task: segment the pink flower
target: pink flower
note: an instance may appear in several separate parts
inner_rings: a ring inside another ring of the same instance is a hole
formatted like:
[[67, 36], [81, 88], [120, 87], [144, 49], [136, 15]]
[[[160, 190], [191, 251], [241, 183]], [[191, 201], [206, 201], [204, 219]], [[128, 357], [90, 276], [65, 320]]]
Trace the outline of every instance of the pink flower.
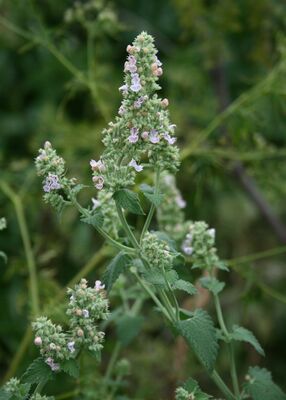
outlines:
[[42, 340], [40, 336], [36, 337], [34, 340], [34, 344], [37, 346], [41, 346], [42, 344]]
[[105, 285], [103, 284], [102, 283], [100, 280], [96, 280], [95, 282], [95, 286], [94, 287], [96, 291], [104, 290], [105, 289]]
[[90, 164], [92, 171], [96, 171], [103, 172], [105, 169], [104, 163], [101, 160], [97, 161], [96, 161], [92, 159], [90, 162]]
[[178, 205], [179, 208], [185, 208], [186, 206], [186, 201], [179, 195], [177, 195], [175, 200], [177, 205]]

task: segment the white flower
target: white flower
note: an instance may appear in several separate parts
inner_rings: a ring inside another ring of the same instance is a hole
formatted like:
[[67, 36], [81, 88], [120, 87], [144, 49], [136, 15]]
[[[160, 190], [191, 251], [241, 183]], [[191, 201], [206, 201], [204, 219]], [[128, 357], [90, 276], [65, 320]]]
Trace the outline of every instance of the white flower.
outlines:
[[208, 232], [209, 236], [212, 236], [210, 237], [215, 238], [215, 229], [213, 228], [209, 229], [208, 228], [207, 234]]
[[193, 249], [192, 247], [185, 244], [183, 244], [182, 248], [183, 252], [187, 255], [191, 255], [193, 253]]
[[151, 143], [155, 144], [159, 142], [160, 141], [160, 137], [158, 136], [158, 132], [154, 129], [153, 128], [150, 132], [149, 139]]
[[83, 314], [84, 318], [89, 318], [89, 311], [87, 309], [83, 309], [82, 312], [82, 316]]
[[186, 201], [180, 196], [182, 195], [177, 195], [179, 196], [176, 196], [175, 200], [177, 205], [178, 205], [179, 208], [185, 208], [186, 206]]
[[69, 342], [67, 344], [68, 349], [71, 353], [75, 352], [75, 347], [74, 349], [75, 342], [73, 341]]
[[138, 164], [137, 163], [133, 158], [129, 163], [128, 166], [132, 167], [134, 168], [136, 172], [141, 172], [143, 170], [143, 166], [142, 166]]
[[101, 176], [94, 176], [92, 179], [95, 185], [96, 189], [101, 190], [103, 188], [104, 182], [104, 178]]
[[163, 133], [165, 134], [163, 136], [166, 141], [171, 145], [172, 145], [176, 142], [176, 138], [172, 137], [167, 133]]
[[94, 198], [90, 199], [92, 200], [93, 205], [92, 209], [94, 210], [100, 206], [101, 205], [100, 201]]

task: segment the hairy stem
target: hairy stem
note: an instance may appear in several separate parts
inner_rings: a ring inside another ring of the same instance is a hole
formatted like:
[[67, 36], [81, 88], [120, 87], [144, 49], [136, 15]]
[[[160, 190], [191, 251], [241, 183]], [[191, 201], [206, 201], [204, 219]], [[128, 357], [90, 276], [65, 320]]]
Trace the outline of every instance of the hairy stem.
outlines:
[[224, 320], [220, 303], [218, 295], [214, 294], [214, 301], [217, 315], [219, 324], [228, 342], [227, 344], [228, 346], [230, 358], [230, 369], [233, 386], [234, 392], [237, 400], [241, 399], [240, 398], [240, 393], [238, 380], [235, 361], [233, 345], [231, 342], [229, 333], [224, 321]]
[[[141, 233], [140, 242], [141, 242], [150, 225], [152, 219], [155, 211], [155, 207], [154, 203], [152, 203], [147, 217]], [[156, 169], [155, 180], [155, 195], [157, 195], [159, 191], [159, 184], [160, 170], [158, 169]]]
[[117, 211], [123, 228], [126, 234], [130, 241], [133, 245], [135, 249], [139, 249], [140, 248], [139, 244], [132, 231], [129, 225], [121, 208], [117, 203], [116, 205]]

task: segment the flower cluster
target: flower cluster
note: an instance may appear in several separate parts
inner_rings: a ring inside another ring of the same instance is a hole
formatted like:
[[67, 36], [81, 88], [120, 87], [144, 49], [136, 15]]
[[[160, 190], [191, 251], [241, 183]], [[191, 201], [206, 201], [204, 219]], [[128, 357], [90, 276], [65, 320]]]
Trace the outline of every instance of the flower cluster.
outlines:
[[148, 261], [149, 265], [153, 268], [170, 269], [172, 265], [174, 256], [172, 253], [170, 248], [167, 243], [159, 239], [156, 234], [147, 232], [144, 237], [142, 243], [142, 256]]
[[119, 115], [114, 122], [109, 123], [109, 127], [103, 131], [105, 149], [99, 161], [91, 160], [91, 165], [95, 187], [100, 190], [105, 187], [112, 191], [134, 184], [136, 174], [143, 170], [142, 162], [151, 167], [175, 172], [178, 168], [179, 160], [178, 148], [174, 144], [177, 139], [173, 136], [175, 125], [170, 123], [167, 107], [169, 103], [167, 99], [160, 99], [154, 92], [161, 88], [157, 83], [158, 77], [163, 74], [162, 64], [156, 55], [157, 51], [153, 43], [153, 38], [143, 31], [127, 49], [128, 56], [124, 66], [125, 77], [124, 84], [119, 89], [124, 97], [119, 109]]
[[35, 335], [34, 344], [40, 349], [40, 353], [44, 359], [45, 363], [55, 372], [60, 371], [62, 362], [76, 357], [82, 347], [86, 347], [97, 355], [101, 349], [104, 336], [103, 332], [98, 331], [97, 326], [99, 320], [108, 318], [108, 301], [105, 297], [103, 289], [105, 288], [100, 281], [96, 281], [94, 288], [88, 287], [86, 279], [82, 279], [78, 285], [75, 285], [74, 289], [68, 289], [68, 293], [70, 297], [67, 313], [70, 317], [69, 322], [69, 330], [64, 332], [62, 326], [53, 324], [47, 317], [39, 317], [32, 325]]
[[53, 324], [50, 320], [45, 317], [39, 317], [32, 325], [35, 335], [34, 344], [39, 347], [40, 353], [46, 362], [50, 367], [52, 371], [60, 371], [60, 362], [72, 358], [72, 353], [69, 349], [68, 343], [68, 339], [67, 335], [63, 331], [62, 326]]
[[38, 393], [34, 394], [33, 394], [30, 399], [31, 400], [53, 400], [56, 399], [52, 396], [49, 396], [41, 395]]
[[[8, 398], [9, 400], [11, 397], [16, 400], [22, 400], [26, 398], [29, 392], [30, 386], [30, 384], [24, 384], [20, 383], [20, 380], [16, 378], [11, 378], [3, 387], [3, 393], [4, 391], [3, 395], [1, 390], [1, 396], [2, 394], [4, 399]], [[6, 393], [6, 397], [5, 396]]]
[[160, 192], [165, 194], [160, 205], [157, 209], [157, 218], [159, 225], [160, 230], [166, 232], [173, 239], [180, 241], [187, 232], [187, 227], [185, 222], [185, 217], [183, 209], [185, 208], [186, 204], [180, 192], [176, 187], [175, 176], [166, 173], [161, 175], [160, 180]]
[[[44, 198], [45, 201], [53, 206], [60, 212], [64, 206], [68, 201], [64, 197], [64, 191], [71, 192], [75, 186], [76, 182], [74, 178], [70, 179], [65, 177], [65, 162], [63, 158], [57, 155], [57, 152], [53, 148], [50, 142], [46, 141], [43, 148], [39, 149], [39, 155], [36, 157], [35, 162], [37, 174], [44, 177], [43, 184], [43, 189], [45, 193]], [[63, 189], [62, 191], [59, 189]]]
[[186, 255], [191, 256], [194, 266], [211, 269], [216, 266], [219, 261], [217, 254], [217, 250], [215, 247], [215, 229], [209, 227], [204, 221], [200, 221], [189, 224], [189, 230], [182, 245], [182, 250]]
[[86, 279], [82, 279], [80, 283], [73, 289], [68, 289], [68, 293], [70, 296], [70, 300], [67, 313], [70, 317], [70, 324], [73, 334], [73, 340], [70, 344], [72, 352], [75, 345], [80, 344], [87, 346], [89, 350], [97, 354], [101, 350], [104, 337], [104, 332], [98, 331], [97, 326], [99, 320], [108, 318], [108, 301], [105, 297], [104, 286], [100, 281], [96, 281], [94, 288], [88, 287]]
[[190, 393], [185, 389], [182, 387], [180, 387], [176, 389], [176, 394], [175, 399], [178, 400], [194, 400], [196, 399], [194, 395], [195, 394]]

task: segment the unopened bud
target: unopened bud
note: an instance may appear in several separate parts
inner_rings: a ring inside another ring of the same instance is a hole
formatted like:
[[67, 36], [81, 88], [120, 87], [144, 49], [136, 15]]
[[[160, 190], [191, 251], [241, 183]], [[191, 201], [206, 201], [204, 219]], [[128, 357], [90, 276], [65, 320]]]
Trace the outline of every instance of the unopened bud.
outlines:
[[34, 344], [37, 346], [41, 346], [42, 344], [42, 340], [40, 336], [36, 337], [34, 340]]
[[84, 333], [82, 329], [78, 329], [77, 332], [77, 336], [79, 337], [83, 337], [84, 335]]
[[161, 102], [162, 107], [166, 108], [166, 106], [167, 108], [169, 104], [169, 100], [166, 98], [164, 98]]

